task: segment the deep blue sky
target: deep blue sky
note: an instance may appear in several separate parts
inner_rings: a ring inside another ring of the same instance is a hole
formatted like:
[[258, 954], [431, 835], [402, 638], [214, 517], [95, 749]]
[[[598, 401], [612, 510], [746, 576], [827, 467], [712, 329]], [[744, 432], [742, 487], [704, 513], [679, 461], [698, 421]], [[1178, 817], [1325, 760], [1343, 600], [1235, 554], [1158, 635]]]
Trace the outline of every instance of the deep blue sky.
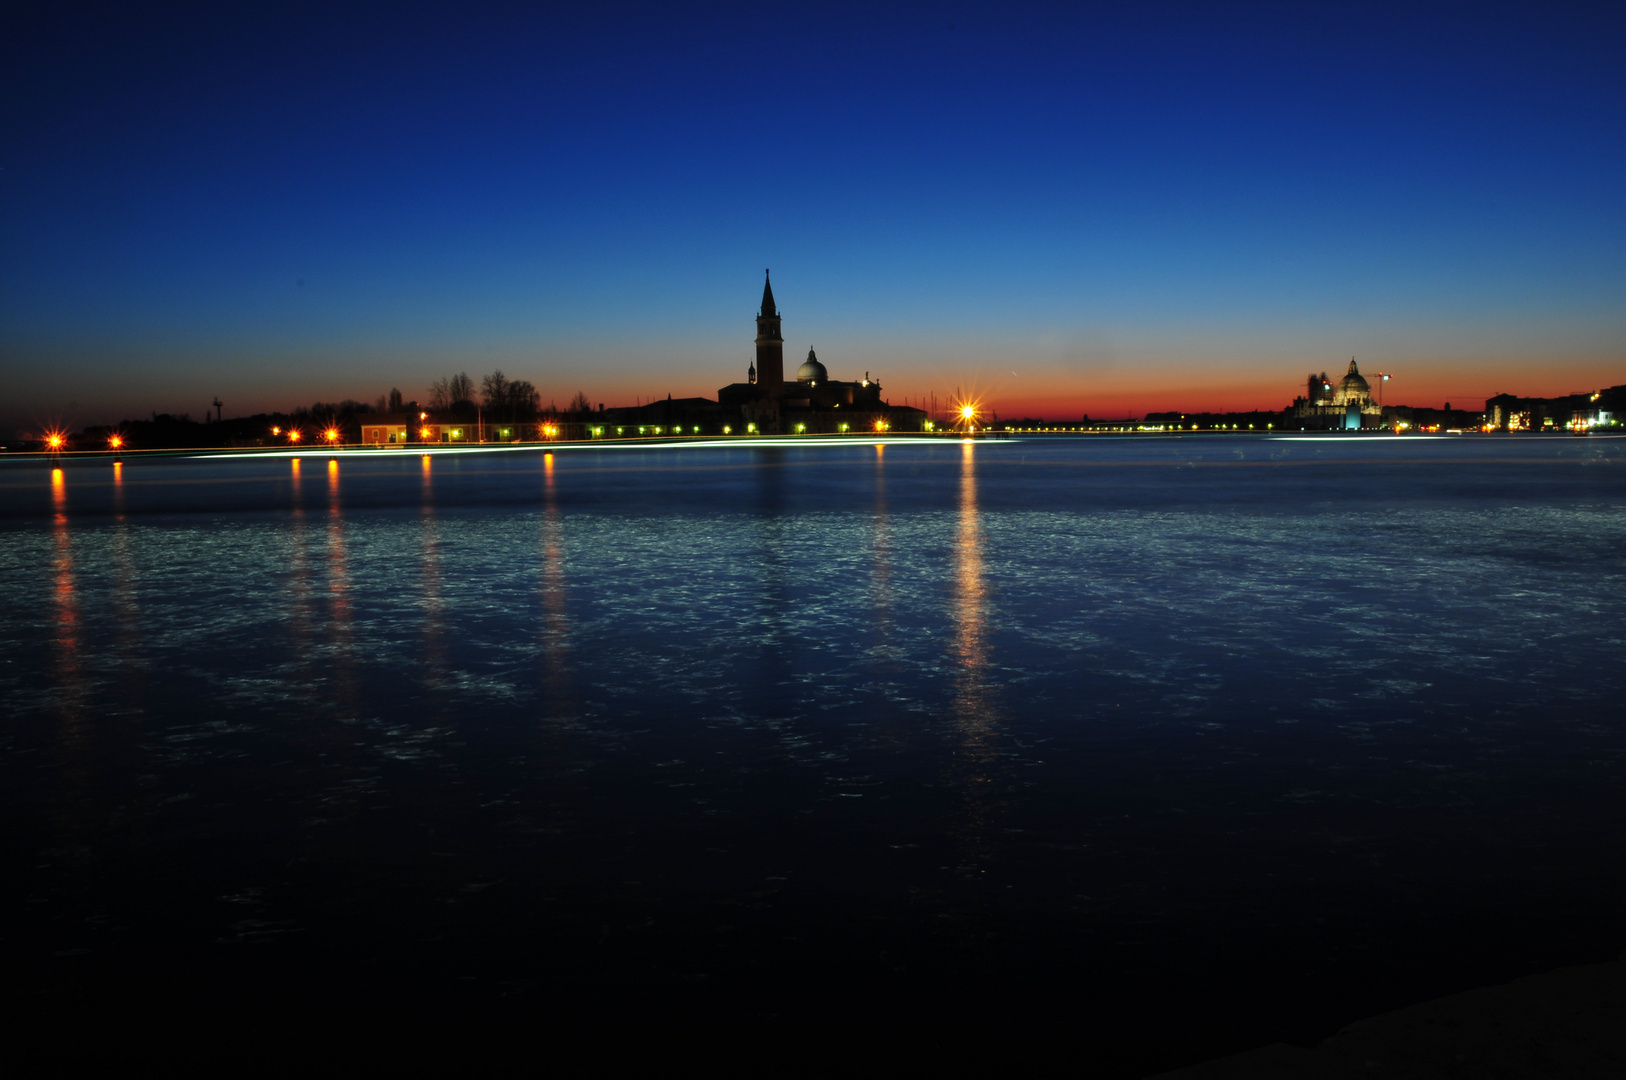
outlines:
[[215, 393], [236, 413], [402, 388], [411, 398], [439, 374], [502, 368], [562, 402], [580, 388], [597, 401], [705, 392], [744, 376], [763, 267], [772, 266], [790, 354], [815, 346], [838, 378], [875, 371], [893, 398], [974, 387], [1007, 414], [1286, 405], [1306, 371], [1348, 364], [1395, 372], [1392, 400], [1473, 400], [1498, 391], [1555, 393], [1626, 381], [1626, 31], [1621, 6], [1134, 5], [1063, 12], [1011, 4], [821, 7], [754, 4], [692, 12], [640, 6], [515, 12], [464, 7], [143, 11], [38, 5], [11, 26], [0, 49], [0, 362], [9, 374], [0, 427], [99, 422], [164, 410], [200, 412]]

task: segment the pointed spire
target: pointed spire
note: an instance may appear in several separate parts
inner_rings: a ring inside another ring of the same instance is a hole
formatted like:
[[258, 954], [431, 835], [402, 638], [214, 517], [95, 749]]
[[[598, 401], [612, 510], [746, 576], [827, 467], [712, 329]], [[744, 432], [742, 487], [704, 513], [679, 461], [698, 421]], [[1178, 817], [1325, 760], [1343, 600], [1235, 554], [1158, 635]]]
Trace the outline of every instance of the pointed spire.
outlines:
[[777, 315], [774, 299], [771, 288], [771, 282], [768, 278], [768, 271], [765, 269], [765, 285], [760, 314], [766, 317], [772, 317]]

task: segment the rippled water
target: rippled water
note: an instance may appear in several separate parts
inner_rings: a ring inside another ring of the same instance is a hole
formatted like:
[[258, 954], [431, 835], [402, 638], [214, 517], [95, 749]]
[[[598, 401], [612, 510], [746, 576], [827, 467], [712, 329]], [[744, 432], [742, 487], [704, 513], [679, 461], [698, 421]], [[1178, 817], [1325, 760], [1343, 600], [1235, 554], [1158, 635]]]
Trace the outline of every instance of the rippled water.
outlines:
[[1625, 943], [1626, 440], [1523, 437], [1273, 439], [1236, 437], [871, 445], [138, 460], [0, 464], [0, 689], [12, 993], [46, 1006], [127, 994], [515, 1004], [597, 1015], [817, 1016], [1038, 1027], [1089, 1040], [1102, 1067], [1128, 1074], [1280, 1038], [1314, 1038], [1359, 1014], [1560, 963], [1613, 957]]

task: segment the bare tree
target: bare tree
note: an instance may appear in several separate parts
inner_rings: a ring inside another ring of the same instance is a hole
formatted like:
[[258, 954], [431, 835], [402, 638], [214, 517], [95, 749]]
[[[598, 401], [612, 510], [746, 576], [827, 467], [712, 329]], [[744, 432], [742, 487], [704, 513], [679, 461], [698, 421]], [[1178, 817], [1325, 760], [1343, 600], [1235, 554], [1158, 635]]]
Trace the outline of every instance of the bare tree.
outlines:
[[392, 388], [389, 393], [386, 411], [394, 413], [404, 411], [404, 400], [401, 391], [397, 388]]
[[584, 392], [578, 391], [570, 401], [567, 407], [567, 412], [585, 418], [587, 414], [592, 413], [592, 405]]
[[428, 389], [428, 406], [432, 409], [441, 410], [449, 408], [453, 401], [449, 379], [442, 378], [431, 383]]
[[467, 402], [472, 402], [475, 391], [473, 380], [465, 372], [454, 376], [447, 380], [452, 406]]
[[509, 384], [508, 395], [514, 421], [535, 417], [540, 407], [540, 394], [528, 380], [515, 380]]
[[496, 409], [510, 405], [511, 382], [500, 369], [483, 377], [482, 384], [484, 403], [487, 408]]

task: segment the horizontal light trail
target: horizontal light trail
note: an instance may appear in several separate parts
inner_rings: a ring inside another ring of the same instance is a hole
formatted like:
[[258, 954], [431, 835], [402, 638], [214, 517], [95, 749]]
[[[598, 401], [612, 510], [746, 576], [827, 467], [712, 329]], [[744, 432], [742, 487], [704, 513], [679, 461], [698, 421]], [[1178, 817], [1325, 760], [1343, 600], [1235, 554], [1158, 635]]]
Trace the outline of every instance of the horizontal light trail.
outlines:
[[802, 436], [775, 438], [727, 438], [715, 441], [660, 440], [644, 442], [578, 442], [558, 444], [483, 444], [456, 446], [437, 444], [416, 448], [355, 447], [326, 449], [320, 447], [258, 450], [178, 455], [198, 459], [265, 458], [430, 456], [514, 452], [555, 452], [578, 451], [723, 448], [737, 449], [891, 445], [936, 445], [966, 442], [984, 443], [1018, 441], [1013, 439], [981, 440], [897, 437], [856, 438], [848, 436], [826, 438]]

